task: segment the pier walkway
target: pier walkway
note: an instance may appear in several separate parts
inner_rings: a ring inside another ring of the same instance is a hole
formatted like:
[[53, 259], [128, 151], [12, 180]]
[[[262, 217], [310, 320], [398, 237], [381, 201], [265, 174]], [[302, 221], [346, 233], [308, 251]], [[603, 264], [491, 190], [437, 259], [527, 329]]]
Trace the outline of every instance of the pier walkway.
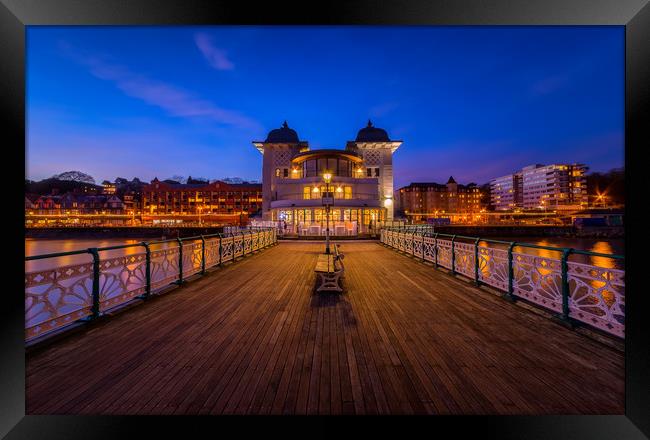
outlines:
[[323, 243], [285, 242], [212, 273], [27, 355], [26, 382], [26, 414], [624, 414], [624, 354], [488, 292], [374, 242], [342, 242], [341, 250], [345, 255], [345, 294], [314, 294], [314, 268]]

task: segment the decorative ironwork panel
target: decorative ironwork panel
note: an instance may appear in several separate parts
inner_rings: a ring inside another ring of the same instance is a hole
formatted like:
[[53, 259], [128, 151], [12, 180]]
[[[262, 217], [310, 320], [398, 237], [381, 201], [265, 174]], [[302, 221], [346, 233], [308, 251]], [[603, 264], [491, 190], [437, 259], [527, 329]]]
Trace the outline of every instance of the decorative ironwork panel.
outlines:
[[259, 243], [259, 236], [260, 236], [259, 232], [257, 232], [252, 235], [252, 250], [254, 251], [258, 250], [260, 246]]
[[419, 257], [419, 258], [423, 258], [423, 238], [421, 235], [417, 235], [413, 237], [412, 251], [413, 255]]
[[454, 265], [455, 267], [455, 271], [470, 278], [475, 279], [475, 246], [474, 244], [459, 242], [455, 242], [454, 245], [455, 261]]
[[152, 290], [165, 286], [178, 279], [179, 277], [179, 247], [175, 246], [169, 248], [153, 251], [151, 253], [151, 282]]
[[491, 286], [506, 292], [508, 291], [508, 280], [509, 276], [508, 259], [508, 250], [479, 246], [478, 252], [479, 264], [479, 278], [480, 282]]
[[93, 262], [71, 265], [45, 270], [25, 273], [25, 313], [26, 339], [30, 340], [45, 333], [60, 328], [77, 320], [91, 315], [92, 301]]
[[243, 238], [241, 235], [238, 235], [234, 236], [234, 256], [235, 258], [239, 257], [243, 255]]
[[435, 254], [436, 250], [435, 245], [435, 238], [426, 236], [423, 240], [423, 257], [425, 261], [435, 262]]
[[411, 254], [413, 253], [413, 235], [411, 234], [404, 234], [403, 241], [403, 247], [404, 252]]
[[549, 309], [560, 312], [562, 307], [561, 263], [559, 259], [555, 259], [513, 252], [513, 290], [514, 294]]
[[251, 252], [252, 248], [252, 239], [251, 234], [245, 234], [244, 237], [244, 254], [247, 254]]
[[398, 244], [397, 248], [401, 251], [404, 251], [405, 249], [405, 234], [402, 233], [398, 233], [397, 236]]
[[222, 261], [224, 262], [232, 260], [234, 257], [233, 258], [234, 245], [234, 241], [233, 237], [222, 238]]
[[144, 293], [146, 289], [146, 252], [142, 252], [135, 254], [131, 254], [114, 258], [107, 259], [100, 262], [99, 292], [100, 303], [100, 310], [104, 311], [128, 301], [135, 297]]
[[206, 268], [211, 267], [219, 263], [219, 248], [220, 238], [207, 239], [205, 243], [205, 248]]
[[579, 321], [587, 323], [606, 332], [614, 334], [621, 337], [625, 337], [625, 290], [624, 271], [618, 269], [598, 267], [591, 265], [568, 261], [569, 297], [569, 316]]
[[200, 241], [191, 243], [183, 244], [183, 276], [185, 277], [190, 276], [197, 273], [201, 271], [202, 257], [202, 244]]
[[444, 267], [450, 269], [452, 268], [452, 262], [451, 257], [452, 247], [451, 249], [452, 244], [451, 240], [445, 240], [437, 239], [438, 264]]

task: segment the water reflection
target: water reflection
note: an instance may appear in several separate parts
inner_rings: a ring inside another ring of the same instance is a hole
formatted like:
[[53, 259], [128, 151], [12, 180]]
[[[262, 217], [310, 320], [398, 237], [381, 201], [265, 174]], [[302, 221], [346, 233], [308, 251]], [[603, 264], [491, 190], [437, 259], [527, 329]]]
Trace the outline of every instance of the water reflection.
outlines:
[[[576, 238], [577, 239], [565, 238], [512, 237], [494, 238], [497, 240], [510, 242], [515, 241], [519, 243], [534, 244], [539, 246], [569, 248], [605, 254], [609, 254], [624, 255], [624, 239], [618, 239], [607, 240]], [[606, 257], [575, 254], [570, 254], [569, 261], [606, 268], [624, 269], [624, 261]], [[518, 246], [513, 249], [514, 253], [533, 255], [545, 258], [554, 259], [560, 259], [562, 255], [561, 251]], [[480, 241], [478, 245], [493, 248], [503, 249], [508, 250], [508, 244], [503, 244]]]
[[[83, 250], [92, 247], [106, 247], [119, 245], [134, 244], [142, 242], [142, 239], [37, 239], [25, 238], [25, 255], [27, 256]], [[29, 272], [76, 264], [80, 264], [92, 262], [92, 256], [87, 253], [82, 254], [65, 256], [25, 262], [25, 271]], [[145, 252], [143, 246], [134, 246], [129, 248], [105, 251], [100, 252], [101, 259], [105, 259]], [[161, 246], [169, 245], [166, 243]]]
[[[25, 243], [25, 255], [36, 255], [85, 249], [91, 247], [103, 247], [119, 245], [140, 243], [144, 239], [123, 238], [105, 239], [36, 239], [26, 238]], [[624, 254], [624, 241], [620, 239], [604, 240], [600, 239], [564, 238], [507, 237], [495, 239], [505, 241], [514, 241], [552, 247], [568, 247], [606, 254]], [[90, 254], [77, 255], [26, 262], [26, 271], [42, 270], [59, 266], [74, 264], [79, 264], [92, 261]], [[570, 256], [570, 261], [598, 266], [598, 267], [623, 269], [623, 261], [599, 256], [588, 256], [575, 254]], [[520, 247], [516, 247], [513, 252], [555, 259], [559, 259], [562, 253], [558, 251]], [[103, 251], [101, 255], [103, 259], [145, 252], [141, 245], [128, 248], [110, 251]], [[507, 249], [509, 245], [492, 243], [481, 241], [479, 246], [501, 249]], [[175, 242], [152, 245], [152, 251], [170, 246], [178, 246]]]
[[[600, 267], [607, 268], [617, 268], [617, 265], [615, 264], [616, 260], [610, 258], [597, 256], [592, 256], [592, 264]], [[610, 243], [605, 241], [596, 242], [591, 250], [594, 252], [605, 254], [610, 254], [614, 253], [614, 249]]]

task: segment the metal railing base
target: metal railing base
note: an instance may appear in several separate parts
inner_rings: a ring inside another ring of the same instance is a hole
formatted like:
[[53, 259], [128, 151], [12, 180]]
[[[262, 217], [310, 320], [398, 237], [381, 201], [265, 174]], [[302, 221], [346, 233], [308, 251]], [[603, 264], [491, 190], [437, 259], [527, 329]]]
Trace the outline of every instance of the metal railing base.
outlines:
[[551, 319], [561, 325], [569, 329], [575, 329], [577, 326], [575, 322], [570, 318], [568, 318], [562, 315], [552, 315]]
[[500, 296], [504, 299], [508, 301], [513, 303], [517, 301], [516, 297], [509, 293], [504, 293]]

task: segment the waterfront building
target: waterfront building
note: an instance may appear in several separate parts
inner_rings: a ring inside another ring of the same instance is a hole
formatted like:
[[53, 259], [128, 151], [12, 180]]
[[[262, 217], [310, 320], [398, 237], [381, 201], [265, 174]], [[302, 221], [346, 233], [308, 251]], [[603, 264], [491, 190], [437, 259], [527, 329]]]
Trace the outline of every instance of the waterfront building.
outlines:
[[156, 178], [149, 184], [144, 186], [142, 192], [142, 213], [151, 215], [158, 214], [180, 214], [203, 215], [213, 214], [250, 215], [259, 211], [262, 204], [262, 186], [258, 184], [243, 183], [239, 184], [230, 184], [219, 181], [201, 183], [185, 184], [164, 182]]
[[370, 226], [393, 218], [393, 177], [392, 154], [402, 145], [402, 140], [391, 140], [385, 130], [373, 126], [371, 121], [357, 133], [355, 140], [346, 142], [345, 149], [328, 149], [310, 150], [308, 142], [299, 139], [297, 132], [289, 127], [285, 120], [281, 128], [271, 130], [264, 141], [254, 141], [253, 145], [263, 154], [262, 177], [262, 213], [264, 221], [282, 221], [290, 232], [301, 234], [324, 234], [327, 217], [323, 199], [328, 187], [322, 176], [329, 172], [332, 176], [329, 188], [332, 201], [329, 217], [330, 227], [334, 234], [352, 235], [367, 230]]
[[415, 182], [396, 191], [395, 197], [397, 206], [411, 221], [422, 221], [428, 218], [449, 217], [453, 220], [473, 220], [472, 214], [480, 213], [482, 209], [481, 200], [482, 194], [479, 187], [473, 183], [466, 185], [458, 184], [451, 175], [445, 185], [433, 182]]
[[496, 210], [512, 210], [516, 209], [533, 210], [574, 210], [587, 208], [588, 202], [585, 173], [589, 169], [583, 164], [556, 164], [546, 165], [536, 164], [525, 167], [516, 173], [494, 179], [490, 182], [491, 196], [491, 201]]
[[521, 171], [516, 173], [511, 174], [493, 179], [490, 183], [490, 196], [491, 204], [495, 210], [514, 210], [523, 206], [523, 198], [522, 175]]
[[105, 179], [102, 183], [102, 193], [105, 194], [115, 194], [116, 192], [116, 184], [106, 180]]
[[32, 213], [44, 215], [47, 214], [57, 215], [68, 214], [101, 214], [105, 213], [116, 214], [122, 214], [124, 211], [124, 204], [120, 198], [115, 195], [88, 195], [71, 192], [61, 195], [46, 195], [38, 197], [32, 204], [30, 209]]
[[36, 206], [35, 205], [33, 201], [26, 195], [25, 196], [25, 210], [27, 211], [35, 209]]

